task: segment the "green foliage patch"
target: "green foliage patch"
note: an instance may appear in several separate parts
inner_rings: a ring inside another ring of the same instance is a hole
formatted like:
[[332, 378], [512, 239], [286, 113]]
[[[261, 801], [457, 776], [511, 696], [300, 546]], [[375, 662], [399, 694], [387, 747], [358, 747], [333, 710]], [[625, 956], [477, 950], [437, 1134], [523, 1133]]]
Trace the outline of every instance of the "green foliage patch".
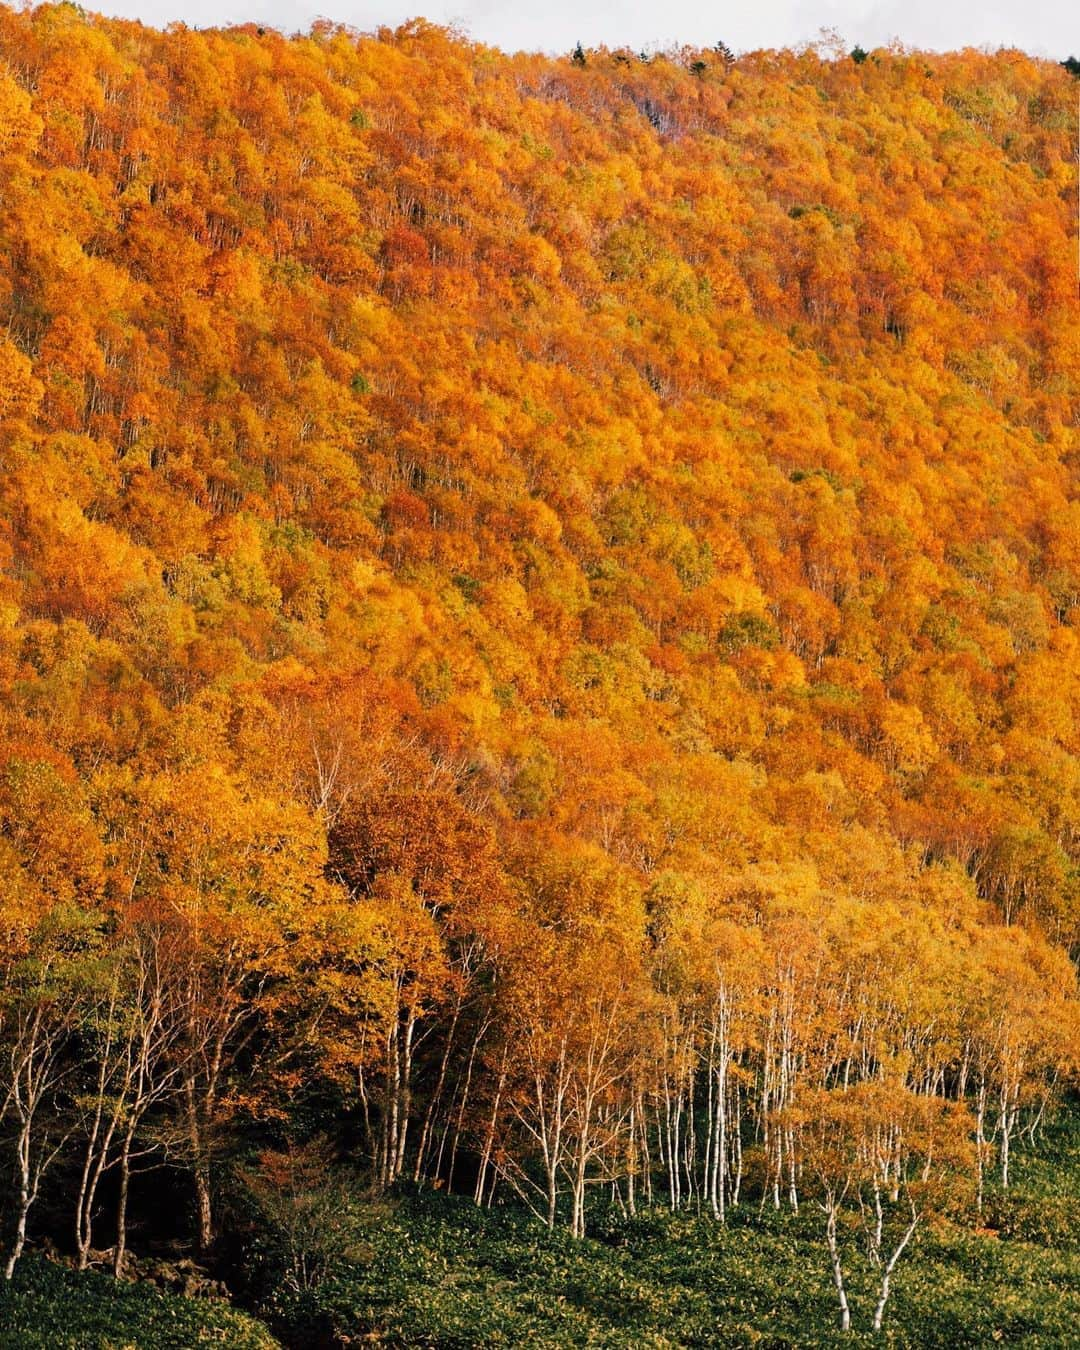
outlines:
[[[563, 1227], [551, 1233], [517, 1207], [479, 1210], [466, 1199], [429, 1192], [403, 1194], [392, 1206], [354, 1200], [365, 1242], [343, 1248], [313, 1288], [298, 1288], [287, 1260], [272, 1260], [279, 1215], [250, 1253], [261, 1274], [259, 1312], [285, 1345], [304, 1349], [362, 1343], [447, 1350], [508, 1346], [665, 1350], [670, 1347], [784, 1347], [874, 1344], [895, 1347], [1074, 1347], [1080, 1315], [1080, 1121], [1075, 1113], [1047, 1129], [1038, 1152], [1018, 1155], [1014, 1186], [988, 1192], [982, 1215], [960, 1214], [922, 1230], [897, 1268], [882, 1336], [869, 1332], [877, 1274], [847, 1234], [845, 1258], [855, 1329], [847, 1338], [837, 1330], [820, 1214], [810, 1205], [797, 1215], [744, 1203], [723, 1227], [704, 1217], [653, 1210], [628, 1220], [613, 1209], [593, 1214], [589, 1238], [576, 1242]], [[0, 1350], [191, 1350], [204, 1344], [263, 1350], [279, 1345], [265, 1325], [222, 1303], [188, 1299], [94, 1274], [80, 1275], [32, 1256], [22, 1263], [11, 1286], [0, 1285]]]
[[10, 1285], [0, 1280], [0, 1347], [4, 1350], [192, 1350], [204, 1346], [226, 1346], [233, 1350], [274, 1350], [278, 1343], [266, 1327], [247, 1314], [222, 1303], [167, 1294], [148, 1284], [128, 1284], [94, 1273], [79, 1274], [39, 1258], [27, 1257], [20, 1264]]
[[878, 1274], [848, 1236], [846, 1258], [855, 1329], [849, 1338], [838, 1332], [820, 1214], [809, 1205], [798, 1215], [743, 1205], [723, 1228], [708, 1218], [654, 1211], [629, 1220], [612, 1211], [595, 1219], [588, 1239], [576, 1242], [562, 1229], [551, 1233], [516, 1208], [479, 1211], [466, 1200], [429, 1193], [405, 1195], [372, 1234], [367, 1259], [339, 1267], [319, 1288], [302, 1296], [278, 1291], [262, 1309], [289, 1344], [343, 1343], [370, 1338], [383, 1345], [455, 1348], [486, 1346], [577, 1347], [774, 1347], [875, 1343], [899, 1347], [1072, 1346], [1080, 1323], [1080, 1224], [1075, 1196], [1080, 1193], [1080, 1134], [1073, 1127], [1053, 1131], [1041, 1156], [1022, 1159], [1018, 1183], [1006, 1194], [990, 1194], [983, 1216], [944, 1221], [920, 1233], [897, 1268], [882, 1336], [869, 1332]]

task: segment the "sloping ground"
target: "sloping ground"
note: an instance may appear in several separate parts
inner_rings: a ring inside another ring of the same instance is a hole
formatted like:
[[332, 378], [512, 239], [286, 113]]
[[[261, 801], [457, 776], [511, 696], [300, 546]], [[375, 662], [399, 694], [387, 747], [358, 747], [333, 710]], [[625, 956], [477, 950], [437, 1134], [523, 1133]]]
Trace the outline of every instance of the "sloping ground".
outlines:
[[12, 1284], [0, 1281], [0, 1344], [7, 1350], [119, 1350], [119, 1346], [140, 1350], [192, 1350], [205, 1346], [228, 1346], [232, 1350], [273, 1350], [278, 1343], [264, 1326], [246, 1314], [221, 1303], [166, 1294], [145, 1284], [125, 1284], [95, 1273], [78, 1274], [37, 1258], [22, 1263]]
[[[838, 1336], [819, 1213], [795, 1217], [745, 1208], [724, 1231], [704, 1220], [658, 1212], [630, 1222], [609, 1211], [584, 1243], [546, 1230], [514, 1209], [477, 1210], [466, 1202], [432, 1194], [401, 1199], [366, 1224], [365, 1252], [312, 1295], [299, 1299], [283, 1288], [264, 1296], [261, 1312], [275, 1322], [286, 1346], [358, 1343], [432, 1347], [529, 1346], [566, 1350], [570, 1347], [795, 1346], [865, 1343], [910, 1347], [1071, 1346], [1080, 1314], [1080, 1131], [1073, 1113], [1041, 1139], [1038, 1151], [1025, 1159], [1010, 1193], [993, 1192], [977, 1231], [945, 1220], [923, 1235], [897, 1271], [896, 1290], [882, 1338], [865, 1331], [875, 1292], [872, 1271], [858, 1270], [853, 1281], [855, 1338]], [[186, 1299], [33, 1260], [23, 1264], [12, 1287], [0, 1285], [0, 1344], [7, 1350], [187, 1350], [204, 1345], [267, 1350], [278, 1343], [262, 1323], [219, 1303]]]
[[820, 1211], [811, 1209], [796, 1218], [748, 1207], [723, 1231], [707, 1220], [658, 1213], [629, 1222], [610, 1212], [584, 1243], [551, 1233], [513, 1211], [479, 1212], [465, 1202], [429, 1195], [405, 1200], [372, 1235], [368, 1260], [328, 1284], [308, 1303], [277, 1300], [277, 1314], [288, 1308], [288, 1342], [299, 1346], [321, 1334], [370, 1338], [389, 1345], [578, 1347], [789, 1346], [884, 1344], [907, 1347], [1072, 1346], [1080, 1314], [1079, 1130], [1073, 1116], [1028, 1159], [1011, 1193], [992, 1195], [979, 1229], [943, 1220], [924, 1233], [896, 1269], [895, 1294], [880, 1337], [868, 1330], [877, 1288], [875, 1272], [853, 1260], [853, 1337], [838, 1334]]
[[[364, 38], [325, 24], [292, 39], [254, 29], [160, 32], [59, 6], [0, 11], [0, 955], [2, 1063], [38, 1065], [36, 1116], [4, 1119], [27, 1166], [68, 1140], [46, 1183], [66, 1239], [79, 1175], [118, 1177], [131, 1148], [189, 1173], [202, 1245], [211, 1244], [227, 1156], [323, 1129], [382, 1186], [410, 1176], [528, 1200], [586, 1230], [596, 1181], [713, 1200], [798, 1188], [876, 1152], [863, 1127], [911, 1145], [896, 1165], [924, 1200], [928, 1156], [958, 1184], [1002, 1173], [1076, 1064], [1080, 829], [1079, 315], [1075, 298], [1075, 83], [1063, 69], [1016, 53], [691, 53], [508, 58], [419, 23]], [[83, 1203], [83, 1241], [124, 1225], [117, 1206]]]

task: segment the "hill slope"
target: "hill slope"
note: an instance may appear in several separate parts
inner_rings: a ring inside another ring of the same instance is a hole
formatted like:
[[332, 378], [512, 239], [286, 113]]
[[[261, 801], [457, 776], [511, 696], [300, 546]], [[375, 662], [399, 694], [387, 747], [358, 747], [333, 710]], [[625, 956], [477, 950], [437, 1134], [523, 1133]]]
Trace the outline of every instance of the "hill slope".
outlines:
[[[484, 1198], [494, 1186], [582, 1233], [595, 1184], [624, 1204], [701, 1202], [719, 1215], [748, 1195], [791, 1199], [857, 1162], [855, 1188], [925, 1187], [934, 1157], [982, 1190], [1076, 1065], [1080, 826], [1080, 511], [1076, 491], [1080, 336], [1075, 291], [1075, 82], [1021, 53], [691, 53], [508, 58], [418, 22], [366, 38], [326, 25], [291, 39], [257, 29], [156, 31], [59, 6], [0, 11], [0, 869], [10, 1062], [40, 1066], [40, 1111], [7, 1109], [17, 1149], [13, 1231], [25, 1220], [43, 1119], [75, 1122], [52, 1176], [87, 1248], [101, 1209], [76, 1197], [78, 1175], [127, 1178], [131, 1155], [188, 1168], [202, 1246], [213, 1241], [220, 1158], [241, 1143], [279, 1142], [288, 1118], [338, 1130], [380, 1183], [426, 1176]], [[857, 1121], [912, 1148], [875, 1152]], [[110, 1192], [106, 1227], [127, 1220]]]

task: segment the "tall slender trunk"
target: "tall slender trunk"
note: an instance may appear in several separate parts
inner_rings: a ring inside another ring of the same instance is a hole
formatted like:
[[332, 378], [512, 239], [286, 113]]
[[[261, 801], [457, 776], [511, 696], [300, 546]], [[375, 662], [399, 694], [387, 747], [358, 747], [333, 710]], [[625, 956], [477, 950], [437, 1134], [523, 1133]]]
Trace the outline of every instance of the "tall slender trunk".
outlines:
[[1002, 1189], [1008, 1189], [1010, 1179], [1011, 1139], [1019, 1113], [1015, 1104], [1017, 1093], [1007, 1080], [1003, 1080], [1001, 1091], [999, 1121], [1000, 1141], [1000, 1168]]
[[12, 1243], [4, 1267], [4, 1278], [10, 1281], [25, 1247], [28, 1215], [35, 1199], [36, 1187], [33, 1183], [30, 1153], [30, 1131], [24, 1127], [17, 1144], [18, 1184], [15, 1223]]
[[985, 1077], [981, 1075], [977, 1097], [976, 1126], [977, 1212], [982, 1213], [984, 1199], [985, 1143], [985, 1117], [987, 1094]]
[[415, 1011], [410, 1010], [402, 1045], [402, 1062], [400, 1079], [401, 1095], [401, 1106], [395, 1155], [393, 1161], [393, 1180], [398, 1180], [404, 1169], [408, 1133], [410, 1122], [412, 1098], [412, 1073], [415, 1031], [419, 1020]]
[[206, 1255], [212, 1248], [215, 1236], [213, 1224], [211, 1181], [208, 1161], [203, 1159], [195, 1166], [194, 1177], [197, 1211], [198, 1241], [198, 1249], [201, 1255]]
[[75, 1214], [75, 1236], [79, 1270], [83, 1272], [87, 1267], [92, 1235], [92, 1218], [97, 1179], [100, 1175], [101, 1162], [98, 1143], [104, 1109], [108, 1056], [107, 1045], [99, 1060], [97, 1086], [93, 1117], [87, 1135], [79, 1186], [76, 1197]]
[[119, 1178], [116, 1223], [116, 1237], [113, 1261], [113, 1271], [115, 1278], [123, 1277], [126, 1260], [127, 1240], [127, 1214], [131, 1168], [131, 1149], [133, 1141], [133, 1130], [129, 1128], [125, 1133], [119, 1156]]
[[576, 1152], [572, 1192], [572, 1209], [571, 1232], [576, 1239], [585, 1235], [585, 1189], [587, 1165], [587, 1143], [586, 1136], [583, 1131]]
[[786, 1135], [786, 1139], [788, 1155], [789, 1204], [794, 1213], [798, 1214], [799, 1208], [797, 1180], [797, 1172], [796, 1153], [793, 1134], [789, 1131]]
[[873, 1320], [873, 1329], [876, 1333], [881, 1330], [883, 1318], [890, 1291], [890, 1279], [897, 1262], [913, 1235], [919, 1221], [919, 1215], [913, 1212], [912, 1220], [889, 1259], [884, 1268]]
[[722, 1223], [726, 1222], [727, 1184], [727, 1106], [728, 1078], [727, 1049], [725, 1044], [722, 1048], [720, 1065], [717, 1072], [716, 1099], [717, 1097], [714, 1179], [712, 1199], [714, 1215]]
[[731, 1201], [732, 1207], [738, 1207], [740, 1200], [740, 1196], [743, 1173], [743, 1163], [741, 1129], [741, 1090], [737, 1082], [734, 1091], [734, 1119], [731, 1132], [731, 1142], [733, 1158], [733, 1177], [731, 1189]]
[[400, 1112], [400, 1057], [398, 1047], [400, 1032], [400, 1012], [397, 1012], [388, 1037], [386, 1072], [388, 1107], [384, 1113], [382, 1133], [380, 1177], [383, 1187], [388, 1186], [393, 1179], [393, 1167], [397, 1152], [398, 1123]]
[[637, 1212], [635, 1191], [636, 1173], [635, 1103], [637, 1098], [632, 1098], [629, 1113], [626, 1162], [627, 1172], [627, 1209], [630, 1217], [635, 1217]]
[[101, 1178], [108, 1164], [118, 1120], [117, 1111], [112, 1112], [103, 1134], [100, 1133], [101, 1104], [99, 1100], [93, 1130], [87, 1142], [83, 1168], [77, 1198], [75, 1232], [79, 1271], [87, 1269], [92, 1248], [94, 1211]]
[[426, 1110], [418, 1145], [412, 1181], [419, 1183], [426, 1162], [432, 1125], [445, 1083], [448, 1064], [460, 1013], [461, 1001], [460, 996], [456, 1001], [452, 1018], [447, 1033], [437, 1081]]
[[714, 1018], [710, 1034], [709, 1051], [705, 1069], [706, 1087], [706, 1104], [705, 1141], [703, 1161], [703, 1190], [712, 1210], [714, 1218], [718, 1218], [715, 1196], [715, 1156], [716, 1134], [715, 1079], [715, 1057], [716, 1027]]
[[[687, 1081], [685, 1114], [687, 1122], [683, 1135], [683, 1170], [686, 1182], [687, 1206], [695, 1202], [700, 1212], [700, 1203], [695, 1162], [696, 1146], [696, 1126], [695, 1083], [696, 1077], [691, 1066]], [[688, 1034], [688, 1044], [692, 1046], [693, 1031]]]
[[210, 1166], [206, 1142], [199, 1117], [199, 1108], [196, 1082], [193, 1074], [187, 1074], [185, 1087], [188, 1134], [196, 1208], [197, 1249], [204, 1256], [212, 1247], [214, 1236]]
[[499, 1111], [506, 1080], [508, 1051], [504, 1045], [497, 1086], [493, 1101], [484, 1143], [474, 1196], [475, 1203], [479, 1205], [483, 1202], [485, 1179], [489, 1167], [493, 1149]]
[[[479, 1046], [490, 1025], [490, 1020], [485, 1020], [474, 1037], [470, 1051], [464, 1083], [462, 1089], [460, 1105], [457, 1113], [451, 1150], [449, 1170], [447, 1178], [447, 1191], [452, 1190], [459, 1146], [470, 1094], [476, 1057]], [[441, 1171], [443, 1147], [446, 1135], [444, 1130], [443, 1140], [440, 1145], [439, 1160], [437, 1173]]]
[[545, 1221], [549, 1229], [554, 1230], [557, 1216], [557, 1177], [554, 1169], [549, 1166], [546, 1170], [546, 1206]]
[[642, 1171], [647, 1207], [652, 1208], [654, 1201], [652, 1167], [652, 1159], [649, 1147], [649, 1129], [648, 1114], [643, 1099], [640, 1103], [639, 1117], [640, 1121], [640, 1143], [642, 1163]]
[[827, 1207], [826, 1237], [839, 1310], [838, 1315], [838, 1325], [840, 1330], [846, 1333], [850, 1331], [851, 1320], [844, 1282], [836, 1231], [838, 1205], [830, 1200]]
[[[77, 1258], [77, 1268], [81, 1271], [87, 1269], [92, 1248], [94, 1212], [99, 1184], [105, 1165], [108, 1151], [111, 1145], [111, 1130], [110, 1137], [100, 1145], [90, 1166], [84, 1168], [76, 1204], [76, 1221], [75, 1225]], [[91, 1162], [89, 1147], [87, 1163]]]

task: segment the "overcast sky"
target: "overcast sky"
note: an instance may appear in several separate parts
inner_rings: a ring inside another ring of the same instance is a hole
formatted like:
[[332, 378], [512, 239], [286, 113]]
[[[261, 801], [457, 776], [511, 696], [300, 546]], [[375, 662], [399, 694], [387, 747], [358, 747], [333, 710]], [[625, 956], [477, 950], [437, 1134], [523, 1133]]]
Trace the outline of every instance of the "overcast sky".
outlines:
[[898, 37], [905, 45], [941, 50], [967, 46], [1012, 46], [1057, 59], [1080, 52], [1080, 12], [1076, 0], [759, 0], [729, 6], [697, 0], [477, 0], [258, 0], [86, 0], [86, 8], [139, 19], [158, 26], [178, 19], [199, 27], [256, 21], [291, 32], [305, 28], [322, 16], [366, 31], [384, 24], [395, 25], [421, 13], [433, 22], [454, 24], [477, 40], [511, 50], [568, 51], [575, 43], [642, 48], [685, 43], [704, 46], [722, 40], [735, 51], [764, 47], [793, 46], [815, 39], [822, 28], [835, 28], [847, 42], [871, 48]]

